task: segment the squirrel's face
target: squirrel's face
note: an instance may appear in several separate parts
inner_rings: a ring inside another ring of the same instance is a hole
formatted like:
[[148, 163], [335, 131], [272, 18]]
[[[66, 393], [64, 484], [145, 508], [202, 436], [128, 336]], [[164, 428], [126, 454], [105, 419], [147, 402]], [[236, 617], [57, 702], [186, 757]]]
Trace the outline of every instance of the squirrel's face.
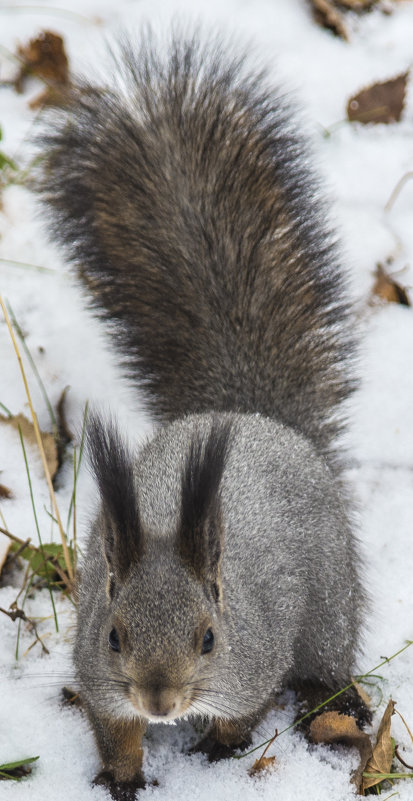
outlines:
[[222, 599], [209, 583], [203, 584], [183, 566], [178, 557], [160, 541], [137, 565], [133, 566], [123, 585], [114, 588], [101, 638], [101, 649], [106, 652], [106, 661], [113, 688], [111, 692], [117, 715], [130, 717], [136, 715], [157, 722], [166, 722], [191, 714], [212, 715], [220, 695], [214, 691], [214, 679], [222, 670], [226, 647], [222, 616]]
[[[215, 680], [222, 671], [226, 648], [223, 625], [223, 599], [220, 571], [225, 535], [221, 509], [220, 485], [230, 444], [230, 428], [226, 421], [217, 421], [201, 434], [197, 428], [188, 436], [186, 457], [174, 471], [177, 477], [175, 504], [178, 513], [171, 519], [167, 530], [145, 514], [144, 493], [135, 478], [135, 470], [145, 471], [141, 463], [136, 466], [113, 426], [104, 427], [101, 420], [95, 417], [89, 426], [89, 446], [102, 501], [99, 523], [103, 556], [107, 567], [106, 584], [107, 605], [99, 634], [100, 663], [105, 666], [102, 687], [107, 687], [106, 710], [110, 703], [112, 714], [119, 717], [138, 715], [152, 720], [167, 721], [193, 712], [212, 716], [216, 714], [220, 699]], [[162, 462], [154, 460], [150, 474], [153, 493], [159, 492], [157, 476], [164, 473]]]

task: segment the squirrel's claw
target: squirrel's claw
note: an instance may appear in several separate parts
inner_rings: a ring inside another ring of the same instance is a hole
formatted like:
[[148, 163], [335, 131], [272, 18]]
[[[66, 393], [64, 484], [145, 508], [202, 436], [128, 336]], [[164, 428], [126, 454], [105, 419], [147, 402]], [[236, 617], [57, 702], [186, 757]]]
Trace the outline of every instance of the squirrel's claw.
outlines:
[[135, 801], [137, 795], [137, 791], [144, 789], [146, 785], [145, 780], [142, 774], [138, 774], [130, 780], [124, 781], [116, 781], [112, 773], [108, 771], [101, 771], [95, 778], [92, 783], [95, 785], [102, 785], [108, 788], [113, 801]]
[[251, 739], [246, 739], [235, 745], [228, 745], [221, 743], [211, 736], [207, 736], [189, 750], [189, 754], [200, 753], [207, 755], [209, 762], [217, 762], [223, 759], [231, 758], [238, 749], [242, 751], [246, 749], [251, 745]]

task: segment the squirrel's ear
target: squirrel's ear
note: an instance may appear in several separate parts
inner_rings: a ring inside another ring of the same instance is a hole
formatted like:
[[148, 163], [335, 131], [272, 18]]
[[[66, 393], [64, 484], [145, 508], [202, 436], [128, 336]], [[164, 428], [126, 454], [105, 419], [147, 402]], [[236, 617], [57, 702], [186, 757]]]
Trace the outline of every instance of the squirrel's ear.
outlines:
[[178, 549], [183, 562], [191, 568], [202, 582], [210, 584], [217, 600], [221, 597], [219, 577], [223, 543], [223, 536], [219, 489], [224, 470], [230, 442], [230, 424], [216, 421], [212, 426], [208, 435], [203, 438], [198, 435], [192, 440], [182, 475], [181, 489], [182, 495], [180, 520], [178, 534]]
[[113, 591], [113, 581], [125, 579], [131, 565], [140, 558], [143, 548], [143, 540], [139, 517], [138, 502], [133, 473], [133, 459], [113, 421], [104, 422], [97, 414], [92, 414], [88, 419], [87, 434], [88, 453], [93, 472], [97, 482], [102, 503], [104, 517], [102, 535], [105, 556], [108, 564], [110, 579], [108, 586], [109, 596]]

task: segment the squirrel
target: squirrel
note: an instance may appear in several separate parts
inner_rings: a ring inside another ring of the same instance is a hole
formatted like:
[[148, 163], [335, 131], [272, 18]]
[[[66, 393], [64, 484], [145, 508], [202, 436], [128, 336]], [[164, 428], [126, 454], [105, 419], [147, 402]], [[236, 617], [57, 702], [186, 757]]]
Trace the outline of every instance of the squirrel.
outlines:
[[[303, 135], [298, 132], [291, 103], [270, 87], [265, 73], [248, 72], [244, 53], [236, 57], [222, 41], [173, 35], [166, 51], [149, 36], [136, 47], [123, 41], [115, 85], [103, 87], [79, 78], [66, 104], [42, 134], [43, 157], [37, 190], [48, 211], [49, 229], [88, 288], [94, 309], [108, 322], [129, 376], [144, 388], [147, 405], [158, 425], [154, 436], [136, 453], [114, 423], [92, 413], [88, 429], [89, 454], [100, 495], [100, 507], [91, 529], [80, 578], [75, 663], [82, 698], [104, 766], [94, 781], [108, 785], [114, 798], [130, 799], [144, 785], [142, 739], [148, 722], [165, 722], [195, 715], [210, 722], [200, 746], [213, 760], [247, 745], [252, 731], [285, 687], [302, 687], [325, 698], [349, 683], [358, 649], [365, 605], [352, 507], [343, 478], [345, 460], [336, 443], [346, 423], [342, 405], [356, 387], [352, 367], [355, 347], [344, 272]], [[369, 714], [350, 689], [344, 701], [362, 724]]]

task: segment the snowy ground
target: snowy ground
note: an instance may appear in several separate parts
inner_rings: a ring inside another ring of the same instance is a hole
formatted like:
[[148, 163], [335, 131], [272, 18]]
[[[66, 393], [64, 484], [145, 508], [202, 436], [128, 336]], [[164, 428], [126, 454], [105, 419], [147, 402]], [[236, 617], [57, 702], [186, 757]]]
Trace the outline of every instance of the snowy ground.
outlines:
[[[413, 639], [413, 402], [413, 309], [397, 304], [368, 305], [375, 265], [393, 256], [392, 270], [404, 286], [413, 287], [413, 181], [408, 183], [388, 213], [384, 207], [397, 181], [413, 167], [413, 98], [410, 90], [402, 122], [387, 126], [338, 125], [327, 139], [321, 132], [344, 118], [347, 97], [372, 82], [397, 76], [412, 65], [413, 2], [395, 2], [391, 16], [375, 11], [364, 17], [350, 17], [351, 42], [345, 43], [315, 25], [304, 0], [218, 0], [183, 2], [172, 0], [53, 2], [43, 1], [42, 7], [0, 4], [0, 45], [14, 52], [17, 41], [25, 42], [44, 27], [63, 34], [72, 67], [77, 70], [96, 64], [104, 38], [122, 28], [134, 32], [145, 19], [164, 29], [172, 15], [205, 20], [255, 43], [261, 59], [269, 64], [275, 80], [292, 91], [305, 111], [319, 161], [335, 201], [334, 212], [341, 234], [363, 333], [362, 371], [363, 385], [353, 405], [351, 481], [360, 503], [366, 582], [373, 600], [359, 673], [369, 669]], [[86, 399], [116, 410], [123, 423], [139, 438], [150, 428], [135, 394], [124, 382], [97, 323], [90, 317], [80, 291], [64, 270], [59, 253], [46, 243], [29, 194], [19, 186], [6, 189], [0, 214], [0, 291], [13, 308], [54, 405], [68, 384], [67, 422], [79, 432]], [[54, 630], [48, 594], [42, 591], [26, 602], [26, 614], [44, 619], [38, 627], [51, 653], [43, 657], [38, 645], [25, 654], [34, 637], [23, 629], [19, 661], [15, 663], [16, 623], [0, 615], [1, 645], [0, 763], [40, 754], [31, 777], [22, 783], [0, 782], [0, 799], [40, 801], [102, 799], [108, 796], [102, 788], [91, 788], [90, 781], [98, 768], [98, 758], [91, 732], [80, 712], [61, 708], [59, 695], [61, 686], [72, 683], [71, 648], [74, 620], [71, 603], [58, 600], [59, 635]], [[145, 797], [162, 801], [254, 799], [341, 801], [355, 797], [348, 778], [357, 761], [355, 753], [308, 745], [297, 733], [289, 731], [274, 746], [278, 764], [272, 774], [253, 781], [246, 773], [254, 757], [211, 766], [200, 756], [185, 756], [183, 746], [194, 739], [194, 731], [187, 725], [150, 728], [145, 751], [145, 771], [148, 779], [157, 779], [160, 785], [146, 790]], [[13, 489], [14, 499], [0, 503], [8, 529], [18, 536], [37, 540], [18, 435], [3, 426], [0, 432], [0, 482]], [[390, 695], [413, 730], [413, 646], [380, 670], [381, 679], [372, 691], [375, 729]], [[9, 88], [0, 88], [1, 151], [19, 160], [34, 117], [26, 103], [41, 90], [33, 81], [20, 97]], [[28, 411], [18, 367], [4, 323], [0, 321], [0, 402], [15, 414]], [[29, 452], [33, 487], [43, 539], [57, 538], [57, 532], [44, 508], [50, 505], [39, 459], [34, 449]], [[255, 734], [255, 744], [293, 720], [294, 708], [288, 695], [285, 708], [270, 715]], [[84, 533], [95, 497], [90, 476], [83, 470], [79, 480], [78, 515]], [[57, 495], [62, 517], [66, 518], [72, 484], [70, 460], [62, 472]], [[411, 765], [413, 746], [398, 716], [393, 717], [393, 734]], [[41, 427], [49, 427], [47, 408], [28, 366], [27, 370]], [[13, 587], [0, 582], [0, 606], [5, 609], [17, 598], [18, 576]], [[413, 783], [408, 779], [392, 788], [400, 800], [413, 799]], [[0, 50], [0, 77], [10, 74], [10, 63]], [[6, 259], [48, 267], [46, 272], [5, 262]], [[83, 16], [55, 13], [62, 6]]]

